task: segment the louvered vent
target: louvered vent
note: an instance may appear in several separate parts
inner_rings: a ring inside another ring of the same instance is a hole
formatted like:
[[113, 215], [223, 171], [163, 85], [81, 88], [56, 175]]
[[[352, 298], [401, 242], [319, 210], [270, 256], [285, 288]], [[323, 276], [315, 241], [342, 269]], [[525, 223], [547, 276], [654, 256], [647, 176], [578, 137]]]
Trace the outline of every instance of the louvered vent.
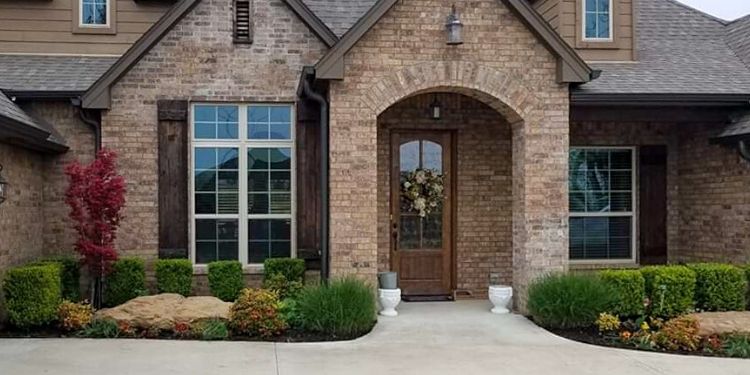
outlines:
[[234, 29], [234, 43], [252, 43], [253, 37], [252, 4], [252, 0], [235, 0]]

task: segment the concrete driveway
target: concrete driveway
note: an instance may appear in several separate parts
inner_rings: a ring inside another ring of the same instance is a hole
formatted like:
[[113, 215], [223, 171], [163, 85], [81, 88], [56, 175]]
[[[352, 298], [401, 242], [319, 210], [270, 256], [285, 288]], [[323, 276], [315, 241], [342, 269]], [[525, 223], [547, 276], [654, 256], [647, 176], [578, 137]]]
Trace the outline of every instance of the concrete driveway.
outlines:
[[350, 342], [311, 344], [276, 344], [270, 343], [55, 339], [33, 340], [0, 340], [0, 374], [112, 375], [135, 374], [139, 375], [186, 374], [251, 374], [255, 375], [318, 374], [332, 375], [345, 374], [421, 374], [500, 375], [504, 374], [575, 375], [713, 374], [750, 374], [750, 360], [706, 358], [670, 355], [604, 348], [572, 342], [550, 334], [517, 315], [498, 316], [490, 314], [488, 303], [481, 301], [452, 303], [405, 303], [400, 306], [401, 315], [396, 318], [382, 318], [374, 331], [366, 337]]

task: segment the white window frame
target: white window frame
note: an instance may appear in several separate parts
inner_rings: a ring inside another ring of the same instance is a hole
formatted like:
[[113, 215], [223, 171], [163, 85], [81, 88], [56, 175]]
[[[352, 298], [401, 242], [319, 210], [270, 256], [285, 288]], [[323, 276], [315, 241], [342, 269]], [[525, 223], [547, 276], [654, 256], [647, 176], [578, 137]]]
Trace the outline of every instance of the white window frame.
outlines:
[[587, 15], [587, 10], [586, 6], [587, 0], [582, 0], [582, 19], [581, 23], [582, 31], [582, 40], [589, 42], [612, 42], [614, 39], [614, 0], [609, 0], [609, 38], [593, 38], [587, 37], [586, 33]]
[[[239, 236], [238, 241], [238, 259], [243, 266], [257, 267], [263, 263], [249, 263], [248, 245], [249, 241], [248, 220], [253, 219], [290, 219], [290, 258], [297, 258], [297, 192], [296, 169], [297, 164], [296, 145], [296, 107], [294, 103], [236, 103], [192, 102], [190, 108], [189, 124], [190, 140], [188, 163], [189, 175], [189, 213], [190, 217], [189, 232], [190, 259], [194, 267], [202, 267], [207, 265], [196, 263], [196, 254], [195, 223], [197, 219], [237, 219]], [[194, 154], [195, 148], [237, 148], [239, 157], [239, 214], [195, 214], [195, 181]], [[291, 214], [248, 214], [248, 192], [247, 175], [248, 159], [247, 152], [248, 148], [289, 148], [291, 152], [291, 190]], [[203, 105], [214, 106], [238, 107], [238, 139], [195, 139], [195, 123], [194, 119], [195, 107]], [[256, 106], [269, 107], [290, 107], [290, 140], [257, 140], [248, 138], [248, 108]]]
[[78, 23], [80, 28], [110, 28], [111, 20], [111, 13], [112, 9], [111, 5], [111, 1], [117, 1], [115, 0], [106, 0], [106, 24], [88, 24], [83, 22], [84, 0], [73, 0], [78, 2], [78, 8], [79, 12], [78, 18], [79, 22]]
[[[632, 172], [631, 179], [631, 192], [632, 196], [631, 211], [625, 212], [610, 212], [606, 213], [590, 212], [573, 212], [568, 210], [569, 218], [578, 217], [631, 217], [631, 254], [630, 258], [614, 259], [571, 259], [568, 257], [569, 264], [637, 264], [637, 225], [638, 220], [637, 185], [638, 166], [637, 163], [637, 146], [570, 146], [570, 150], [578, 149], [585, 150], [603, 150], [607, 151], [616, 150], [631, 150], [631, 168]], [[570, 226], [567, 232], [570, 233]]]

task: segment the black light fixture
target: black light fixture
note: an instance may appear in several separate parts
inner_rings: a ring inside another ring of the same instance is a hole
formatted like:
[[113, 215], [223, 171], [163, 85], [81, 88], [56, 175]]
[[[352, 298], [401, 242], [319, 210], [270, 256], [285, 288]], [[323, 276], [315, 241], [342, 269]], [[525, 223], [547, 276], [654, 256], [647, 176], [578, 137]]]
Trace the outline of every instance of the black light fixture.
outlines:
[[7, 188], [8, 184], [7, 180], [5, 180], [1, 173], [3, 169], [3, 167], [0, 163], [0, 204], [1, 204], [6, 201], [7, 197]]
[[446, 26], [447, 36], [447, 45], [458, 45], [463, 44], [462, 31], [463, 25], [456, 10], [455, 3], [452, 7], [451, 14], [447, 18]]
[[430, 105], [429, 108], [430, 117], [434, 120], [440, 120], [442, 116], [442, 106], [440, 102], [438, 100], [436, 95], [434, 99]]

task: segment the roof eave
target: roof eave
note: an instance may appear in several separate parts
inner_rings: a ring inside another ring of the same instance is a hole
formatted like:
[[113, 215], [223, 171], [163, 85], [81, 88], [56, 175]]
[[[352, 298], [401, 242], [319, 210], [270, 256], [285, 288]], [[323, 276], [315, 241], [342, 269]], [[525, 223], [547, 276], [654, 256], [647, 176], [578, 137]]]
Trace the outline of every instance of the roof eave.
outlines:
[[300, 0], [284, 0], [285, 2], [312, 31], [330, 48], [334, 46], [339, 40], [338, 36], [318, 17]]
[[66, 152], [69, 148], [67, 145], [50, 140], [51, 133], [28, 125], [10, 118], [4, 116], [0, 116], [0, 141], [7, 143], [14, 144], [26, 148], [44, 152], [57, 153]]
[[571, 104], [581, 106], [638, 106], [649, 107], [659, 106], [682, 107], [686, 106], [717, 107], [740, 107], [750, 105], [750, 94], [702, 94], [654, 93], [590, 93], [571, 91]]

